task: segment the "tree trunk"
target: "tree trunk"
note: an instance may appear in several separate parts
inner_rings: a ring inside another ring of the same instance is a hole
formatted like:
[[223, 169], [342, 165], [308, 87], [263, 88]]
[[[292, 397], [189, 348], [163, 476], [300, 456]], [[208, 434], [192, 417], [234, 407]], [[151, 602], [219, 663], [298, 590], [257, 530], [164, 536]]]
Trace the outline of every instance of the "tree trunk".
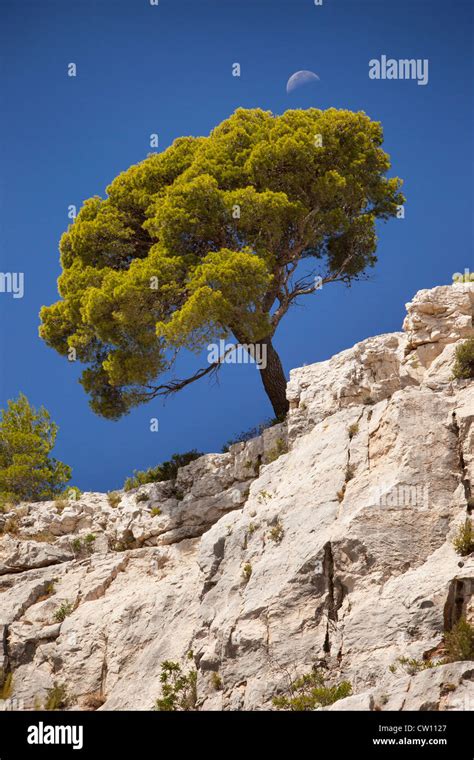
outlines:
[[248, 346], [252, 345], [252, 350], [248, 352], [257, 360], [258, 369], [260, 373], [264, 388], [271, 403], [276, 417], [283, 418], [287, 413], [289, 408], [289, 404], [286, 398], [286, 386], [287, 382], [284, 373], [280, 358], [273, 346], [270, 336], [254, 344], [240, 340], [239, 342]]
[[233, 330], [234, 335], [239, 344], [245, 347], [252, 358], [256, 361], [261, 377], [264, 388], [271, 403], [276, 417], [279, 418], [284, 418], [289, 410], [289, 403], [286, 398], [286, 388], [287, 382], [279, 356], [274, 348], [270, 337], [264, 338], [256, 342], [249, 341], [237, 330]]

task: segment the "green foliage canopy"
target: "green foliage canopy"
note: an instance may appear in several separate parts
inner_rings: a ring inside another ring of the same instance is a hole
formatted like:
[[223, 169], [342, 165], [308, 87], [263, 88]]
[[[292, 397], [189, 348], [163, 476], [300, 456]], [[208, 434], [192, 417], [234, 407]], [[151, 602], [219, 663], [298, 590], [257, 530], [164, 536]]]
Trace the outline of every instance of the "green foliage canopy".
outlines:
[[[261, 109], [239, 109], [205, 137], [182, 137], [161, 153], [152, 154], [117, 177], [108, 187], [105, 200], [96, 196], [85, 201], [74, 223], [62, 236], [60, 244], [62, 271], [58, 284], [61, 300], [42, 309], [40, 334], [50, 347], [87, 365], [81, 380], [96, 413], [116, 419], [133, 407], [162, 393], [178, 390], [207, 372], [200, 372], [188, 380], [157, 385], [156, 378], [172, 370], [181, 348], [198, 353], [209, 343], [232, 336], [244, 344], [271, 338], [283, 316], [298, 297], [314, 292], [315, 275], [324, 283], [356, 280], [376, 262], [376, 220], [394, 216], [403, 200], [400, 179], [385, 177], [391, 162], [382, 148], [382, 127], [362, 112], [332, 109], [289, 110], [279, 117]], [[298, 264], [305, 258], [314, 268], [298, 278]]]

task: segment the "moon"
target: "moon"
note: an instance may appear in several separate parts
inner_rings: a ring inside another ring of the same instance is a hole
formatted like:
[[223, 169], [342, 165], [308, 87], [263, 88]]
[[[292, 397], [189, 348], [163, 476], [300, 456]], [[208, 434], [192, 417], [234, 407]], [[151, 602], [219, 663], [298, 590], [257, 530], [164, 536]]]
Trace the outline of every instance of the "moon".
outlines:
[[293, 74], [289, 79], [286, 86], [286, 90], [288, 94], [292, 92], [296, 89], [307, 84], [314, 82], [321, 81], [318, 75], [311, 71], [301, 70]]

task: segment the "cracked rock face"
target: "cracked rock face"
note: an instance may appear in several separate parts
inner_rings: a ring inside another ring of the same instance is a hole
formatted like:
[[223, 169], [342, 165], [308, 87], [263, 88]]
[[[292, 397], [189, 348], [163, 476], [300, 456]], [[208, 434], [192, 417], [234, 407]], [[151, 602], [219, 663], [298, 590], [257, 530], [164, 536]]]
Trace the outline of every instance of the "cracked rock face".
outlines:
[[73, 709], [89, 709], [90, 695], [98, 695], [99, 710], [151, 709], [160, 693], [160, 664], [169, 658], [184, 663], [191, 649], [198, 674], [198, 708], [204, 710], [259, 710], [271, 708], [272, 697], [286, 690], [288, 679], [310, 671], [314, 664], [326, 670], [328, 683], [350, 680], [354, 694], [332, 706], [330, 710], [474, 710], [474, 661], [444, 664], [410, 673], [396, 663], [399, 657], [425, 662], [443, 651], [443, 635], [463, 617], [474, 624], [474, 555], [459, 557], [451, 542], [472, 506], [474, 467], [474, 382], [451, 379], [456, 346], [473, 335], [474, 285], [461, 284], [420, 291], [408, 306], [403, 332], [370, 338], [324, 362], [291, 371], [287, 392], [291, 407], [287, 422], [269, 429], [257, 439], [232, 446], [228, 454], [206, 455], [181, 469], [175, 482], [149, 484], [121, 495], [117, 506], [103, 494], [84, 493], [77, 502], [21, 505], [18, 514], [0, 514], [0, 627], [3, 632], [0, 666], [13, 674], [13, 697], [32, 710], [55, 683], [66, 684]]

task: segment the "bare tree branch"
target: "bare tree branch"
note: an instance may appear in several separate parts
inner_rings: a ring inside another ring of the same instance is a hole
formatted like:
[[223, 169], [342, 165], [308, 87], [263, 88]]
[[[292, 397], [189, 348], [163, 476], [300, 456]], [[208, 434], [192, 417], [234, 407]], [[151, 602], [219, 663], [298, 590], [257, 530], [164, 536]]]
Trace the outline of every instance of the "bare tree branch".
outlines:
[[167, 383], [156, 386], [147, 386], [150, 390], [146, 395], [149, 400], [153, 399], [159, 396], [168, 396], [177, 392], [196, 381], [207, 375], [217, 375], [218, 371], [228, 355], [234, 351], [235, 345], [230, 345], [217, 361], [209, 364], [209, 366], [200, 369], [193, 375], [182, 380], [172, 380]]
[[[325, 284], [332, 282], [340, 282], [347, 281], [347, 275], [344, 275], [344, 270], [350, 262], [355, 253], [350, 253], [343, 262], [338, 271], [325, 277], [317, 284], [314, 283], [314, 279], [310, 280], [303, 278], [295, 283], [292, 291], [289, 293], [285, 282], [285, 287], [286, 293], [281, 293], [280, 305], [273, 314], [271, 320], [273, 331], [274, 332], [279, 323], [288, 310], [291, 304], [297, 297], [313, 293]], [[312, 285], [308, 284], [312, 281]]]

